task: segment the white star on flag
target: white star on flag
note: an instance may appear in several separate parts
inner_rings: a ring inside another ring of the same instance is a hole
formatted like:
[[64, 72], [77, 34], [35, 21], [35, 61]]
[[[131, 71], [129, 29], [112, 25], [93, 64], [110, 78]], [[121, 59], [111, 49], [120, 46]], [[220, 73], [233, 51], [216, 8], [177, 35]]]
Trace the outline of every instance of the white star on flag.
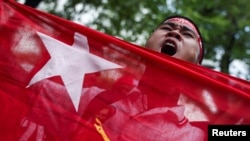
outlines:
[[74, 45], [70, 46], [60, 41], [39, 32], [37, 33], [41, 39], [49, 53], [51, 57], [47, 62], [33, 77], [29, 82], [28, 87], [37, 82], [50, 77], [54, 76], [58, 76], [60, 75], [67, 90], [75, 108], [78, 112], [78, 107], [81, 95], [82, 87], [83, 82], [85, 74], [88, 73], [97, 72], [103, 70], [119, 68], [123, 67], [97, 56], [90, 53], [89, 50], [88, 42], [86, 37], [78, 33], [75, 33], [74, 38]]

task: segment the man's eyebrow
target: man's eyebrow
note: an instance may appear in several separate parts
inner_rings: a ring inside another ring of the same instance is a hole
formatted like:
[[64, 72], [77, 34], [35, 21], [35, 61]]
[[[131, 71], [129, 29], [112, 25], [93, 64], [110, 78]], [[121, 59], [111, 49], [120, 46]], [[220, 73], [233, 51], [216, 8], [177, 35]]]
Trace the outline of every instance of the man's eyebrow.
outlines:
[[[192, 32], [193, 34], [197, 36], [198, 35], [194, 32], [196, 31], [194, 31], [190, 28], [184, 25], [180, 25], [181, 30], [184, 31]], [[171, 22], [165, 22], [161, 24], [164, 25], [168, 25], [174, 28], [174, 27], [178, 27], [178, 24]]]
[[172, 27], [176, 27], [179, 26], [175, 23], [169, 22], [165, 22], [161, 24], [164, 25], [168, 25]]

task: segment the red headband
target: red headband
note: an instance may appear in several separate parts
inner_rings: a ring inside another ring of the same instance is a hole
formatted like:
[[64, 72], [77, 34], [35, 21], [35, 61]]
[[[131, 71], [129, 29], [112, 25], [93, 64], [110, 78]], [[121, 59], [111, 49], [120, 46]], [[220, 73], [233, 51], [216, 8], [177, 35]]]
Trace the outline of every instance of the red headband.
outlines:
[[179, 18], [175, 17], [177, 18], [171, 18], [166, 21], [173, 22], [185, 25], [195, 32], [197, 35], [197, 40], [199, 44], [200, 50], [200, 52], [199, 59], [201, 63], [202, 55], [202, 51], [203, 53], [202, 47], [202, 43], [200, 35], [198, 31], [197, 30], [197, 29], [194, 25], [194, 24], [187, 20], [183, 18]]

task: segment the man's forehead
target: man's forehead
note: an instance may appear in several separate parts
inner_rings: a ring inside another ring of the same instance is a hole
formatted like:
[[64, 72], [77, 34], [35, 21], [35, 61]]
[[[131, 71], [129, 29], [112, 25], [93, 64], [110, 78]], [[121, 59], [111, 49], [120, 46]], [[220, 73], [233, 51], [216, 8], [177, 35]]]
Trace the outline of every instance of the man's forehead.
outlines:
[[193, 31], [199, 36], [198, 32], [194, 25], [194, 24], [187, 20], [182, 18], [172, 18], [167, 20], [163, 23], [169, 23], [167, 22], [179, 24], [183, 26], [185, 26]]

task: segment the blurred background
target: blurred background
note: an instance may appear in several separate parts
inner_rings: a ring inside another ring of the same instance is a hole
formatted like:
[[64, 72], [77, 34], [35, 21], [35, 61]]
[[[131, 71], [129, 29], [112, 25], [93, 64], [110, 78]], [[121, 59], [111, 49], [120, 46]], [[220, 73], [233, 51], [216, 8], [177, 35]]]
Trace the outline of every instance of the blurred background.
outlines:
[[43, 11], [56, 15], [110, 35], [118, 37], [130, 42], [143, 46], [147, 38], [155, 27], [168, 16], [177, 14], [189, 17], [195, 22], [197, 23], [203, 37], [205, 48], [205, 59], [202, 65], [210, 68], [245, 80], [250, 81], [250, 11], [249, 13], [250, 5], [249, 0], [242, 0], [238, 1], [232, 0], [211, 0], [209, 1], [193, 0], [136, 0], [132, 1], [106, 0], [16, 0], [18, 2]]

